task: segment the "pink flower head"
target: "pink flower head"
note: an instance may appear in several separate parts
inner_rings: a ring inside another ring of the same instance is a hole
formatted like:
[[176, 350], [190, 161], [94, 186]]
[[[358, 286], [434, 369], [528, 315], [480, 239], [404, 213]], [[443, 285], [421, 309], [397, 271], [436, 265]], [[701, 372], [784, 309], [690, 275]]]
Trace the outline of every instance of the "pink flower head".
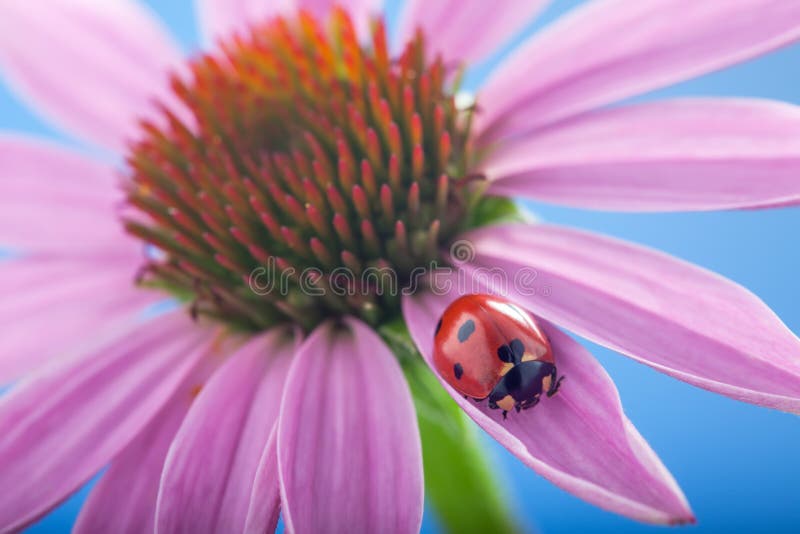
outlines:
[[[208, 52], [187, 62], [159, 21], [136, 0], [0, 1], [0, 66], [7, 82], [52, 122], [107, 153], [97, 159], [14, 133], [0, 135], [0, 242], [16, 249], [15, 259], [3, 263], [5, 346], [0, 358], [0, 383], [15, 383], [0, 405], [0, 531], [23, 529], [106, 467], [74, 527], [79, 532], [261, 532], [274, 530], [281, 513], [289, 532], [417, 532], [423, 510], [423, 461], [412, 368], [432, 361], [435, 325], [448, 305], [463, 293], [498, 291], [533, 315], [549, 339], [559, 372], [567, 378], [558, 394], [506, 419], [486, 403], [463, 398], [443, 378], [440, 385], [479, 426], [544, 478], [596, 505], [644, 522], [679, 525], [695, 519], [676, 481], [624, 414], [614, 383], [591, 354], [563, 331], [568, 330], [691, 384], [748, 402], [800, 414], [800, 341], [759, 298], [729, 280], [661, 253], [590, 233], [485, 214], [513, 208], [502, 197], [521, 196], [584, 208], [641, 211], [760, 208], [800, 203], [800, 110], [790, 104], [746, 99], [693, 99], [608, 107], [627, 98], [740, 62], [800, 39], [800, 3], [792, 1], [593, 0], [528, 39], [494, 71], [467, 107], [457, 99], [459, 69], [482, 61], [540, 12], [545, 1], [408, 0], [394, 46], [389, 44], [376, 0], [197, 1]], [[546, 295], [509, 283], [532, 271], [550, 292]], [[352, 276], [371, 271], [376, 277], [357, 289]], [[168, 313], [151, 312], [164, 299], [180, 304]], [[384, 292], [379, 277], [388, 272], [399, 284]]]

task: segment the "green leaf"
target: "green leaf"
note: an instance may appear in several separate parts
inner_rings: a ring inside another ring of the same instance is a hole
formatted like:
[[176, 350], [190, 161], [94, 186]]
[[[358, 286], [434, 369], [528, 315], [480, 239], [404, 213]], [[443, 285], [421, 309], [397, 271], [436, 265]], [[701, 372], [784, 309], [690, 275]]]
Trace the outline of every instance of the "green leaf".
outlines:
[[499, 485], [486, 458], [475, 426], [440, 384], [416, 350], [401, 320], [383, 326], [380, 331], [401, 362], [414, 398], [422, 443], [426, 496], [436, 513], [440, 524], [446, 532], [464, 534], [490, 532], [494, 534], [516, 533], [521, 531], [504, 498], [508, 494]]
[[479, 227], [494, 224], [516, 222], [526, 222], [526, 217], [524, 211], [514, 200], [505, 197], [493, 196], [483, 196], [472, 211], [468, 225], [469, 228]]

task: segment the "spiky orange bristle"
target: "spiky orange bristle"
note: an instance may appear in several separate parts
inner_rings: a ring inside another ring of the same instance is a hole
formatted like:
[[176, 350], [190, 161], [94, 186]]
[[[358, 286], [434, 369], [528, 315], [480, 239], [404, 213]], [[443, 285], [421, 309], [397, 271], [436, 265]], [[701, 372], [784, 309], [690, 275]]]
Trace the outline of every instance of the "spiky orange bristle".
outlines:
[[[441, 60], [426, 62], [423, 38], [419, 33], [396, 60], [389, 57], [383, 22], [373, 22], [371, 46], [361, 47], [346, 11], [335, 9], [324, 27], [308, 13], [300, 12], [296, 18], [276, 18], [222, 44], [223, 54], [202, 56], [191, 64], [191, 80], [173, 77], [173, 90], [191, 114], [187, 122], [164, 107], [165, 126], [143, 123], [144, 136], [129, 153], [128, 203], [149, 217], [126, 220], [127, 231], [164, 252], [147, 264], [143, 281], [194, 299], [194, 310], [254, 330], [287, 320], [310, 326], [331, 315], [353, 313], [375, 323], [397, 308], [397, 295], [358, 287], [358, 291], [332, 292], [337, 270], [345, 267], [357, 276], [369, 267], [391, 268], [402, 285], [414, 268], [436, 260], [439, 246], [459, 229], [472, 194], [471, 181], [462, 179], [469, 165], [469, 112], [458, 111]], [[251, 272], [270, 263], [276, 267], [268, 276], [289, 280], [285, 291], [258, 295], [248, 284]], [[326, 291], [324, 296], [313, 296], [298, 278], [311, 267], [315, 275], [305, 282]]]

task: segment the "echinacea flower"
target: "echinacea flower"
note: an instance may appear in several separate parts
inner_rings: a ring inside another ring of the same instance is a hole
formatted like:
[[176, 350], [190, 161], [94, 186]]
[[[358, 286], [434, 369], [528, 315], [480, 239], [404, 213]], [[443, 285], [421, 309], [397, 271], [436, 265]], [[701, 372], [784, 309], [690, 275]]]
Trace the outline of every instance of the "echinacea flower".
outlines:
[[[676, 482], [623, 412], [614, 383], [590, 353], [560, 329], [566, 329], [694, 385], [751, 403], [800, 414], [800, 342], [757, 297], [729, 280], [652, 250], [581, 231], [517, 220], [506, 197], [520, 196], [587, 208], [642, 211], [762, 208], [800, 202], [800, 110], [788, 104], [744, 99], [699, 99], [610, 106], [633, 96], [760, 55], [800, 39], [800, 3], [781, 0], [588, 2], [526, 42], [490, 75], [469, 106], [457, 99], [459, 69], [478, 63], [529, 21], [546, 1], [408, 1], [394, 48], [388, 44], [377, 2], [199, 0], [200, 23], [211, 45], [207, 53], [186, 63], [154, 15], [134, 0], [56, 0], [34, 3], [0, 0], [0, 66], [8, 82], [57, 125], [117, 156], [97, 159], [8, 132], [0, 138], [0, 242], [14, 247], [15, 257], [2, 265], [4, 336], [0, 383], [16, 382], [0, 403], [0, 532], [22, 528], [55, 506], [106, 466], [75, 526], [77, 532], [261, 532], [275, 529], [280, 511], [290, 532], [413, 532], [423, 515], [423, 406], [445, 390], [474, 421], [540, 475], [591, 503], [641, 521], [675, 525], [695, 519]], [[497, 289], [500, 274], [500, 290], [540, 319], [566, 382], [558, 395], [509, 418], [450, 389], [411, 394], [431, 357], [434, 327], [444, 308], [464, 291]], [[408, 292], [381, 291], [375, 279], [355, 292], [349, 274], [391, 274]], [[142, 313], [167, 297], [183, 304], [169, 313]], [[450, 268], [434, 285], [430, 266]], [[533, 274], [546, 293], [523, 282]]]

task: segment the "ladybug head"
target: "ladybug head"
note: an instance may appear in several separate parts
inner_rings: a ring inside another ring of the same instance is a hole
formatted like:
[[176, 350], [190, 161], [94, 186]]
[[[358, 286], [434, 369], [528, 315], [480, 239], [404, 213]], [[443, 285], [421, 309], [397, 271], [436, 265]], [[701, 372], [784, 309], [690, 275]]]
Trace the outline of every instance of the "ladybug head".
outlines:
[[529, 360], [515, 366], [506, 373], [490, 394], [489, 399], [489, 407], [494, 408], [501, 408], [508, 412], [513, 408], [526, 408], [537, 404], [542, 393], [547, 393], [556, 377], [556, 367], [550, 362]]

